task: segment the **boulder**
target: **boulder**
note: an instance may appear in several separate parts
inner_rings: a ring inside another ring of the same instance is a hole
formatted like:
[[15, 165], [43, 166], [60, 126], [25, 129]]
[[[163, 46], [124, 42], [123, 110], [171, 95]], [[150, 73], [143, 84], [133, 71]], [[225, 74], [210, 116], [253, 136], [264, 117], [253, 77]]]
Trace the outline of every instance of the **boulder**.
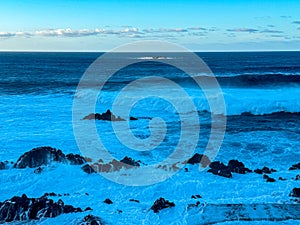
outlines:
[[245, 167], [245, 165], [241, 162], [237, 160], [233, 159], [228, 162], [228, 166], [231, 172], [235, 173], [244, 174], [249, 173], [247, 172], [251, 172], [253, 171]]
[[82, 221], [77, 224], [79, 225], [103, 225], [105, 224], [103, 220], [99, 217], [92, 215], [88, 214], [90, 215], [85, 216], [82, 220]]
[[291, 193], [290, 196], [300, 198], [300, 188], [294, 188]]
[[0, 223], [19, 221], [24, 221], [37, 220], [43, 218], [50, 218], [55, 217], [61, 214], [65, 213], [82, 212], [81, 208], [75, 208], [70, 205], [65, 205], [62, 200], [55, 202], [51, 199], [45, 197], [37, 198], [29, 198], [24, 194], [20, 197], [16, 196], [10, 199], [0, 203]]
[[295, 164], [290, 167], [289, 170], [298, 170], [299, 169], [300, 171], [300, 162], [297, 164]]
[[24, 168], [28, 167], [33, 168], [39, 167], [43, 165], [47, 165], [54, 161], [57, 162], [66, 162], [66, 160], [65, 156], [62, 151], [51, 147], [38, 147], [26, 152], [22, 155], [21, 155], [17, 161], [14, 166], [16, 168]]
[[267, 174], [271, 174], [273, 172], [278, 172], [276, 170], [271, 168], [271, 169], [267, 167], [263, 167], [262, 169], [255, 169], [254, 172], [258, 174], [263, 174], [263, 173]]
[[264, 174], [263, 177], [264, 180], [265, 178], [266, 182], [275, 182], [276, 180], [275, 179], [268, 176], [269, 175]]
[[113, 204], [113, 202], [108, 198], [104, 200], [104, 203], [109, 204]]
[[232, 174], [230, 168], [222, 163], [218, 161], [214, 162], [213, 162], [209, 165], [210, 169], [209, 168], [208, 172], [214, 173], [212, 174], [222, 176], [228, 178], [232, 178]]
[[165, 198], [160, 198], [156, 200], [152, 206], [151, 209], [152, 211], [153, 209], [154, 213], [158, 213], [161, 210], [166, 208], [175, 207], [175, 204], [172, 202], [168, 202], [170, 201], [163, 199]]
[[79, 155], [80, 154], [75, 154], [71, 153], [66, 155], [66, 159], [70, 162], [71, 165], [81, 165], [86, 163], [86, 162], [85, 158]]
[[209, 158], [205, 155], [197, 153], [195, 153], [187, 162], [187, 164], [192, 164], [192, 165], [196, 164], [201, 163], [201, 164], [203, 167], [207, 167], [211, 162]]

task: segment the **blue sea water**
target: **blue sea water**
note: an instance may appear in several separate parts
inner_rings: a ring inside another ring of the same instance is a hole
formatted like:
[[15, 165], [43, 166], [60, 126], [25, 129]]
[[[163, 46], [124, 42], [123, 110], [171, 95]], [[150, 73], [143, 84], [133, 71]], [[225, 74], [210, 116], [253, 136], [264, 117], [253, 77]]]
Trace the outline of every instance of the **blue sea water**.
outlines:
[[[300, 52], [229, 52], [227, 53], [197, 53], [211, 69], [221, 86], [226, 106], [227, 126], [224, 140], [216, 159], [225, 163], [232, 159], [238, 159], [253, 169], [265, 166], [276, 168], [279, 172], [276, 178], [282, 175], [292, 178], [295, 174], [287, 171], [292, 164], [298, 163], [300, 158]], [[103, 53], [36, 53], [0, 52], [0, 160], [16, 161], [21, 154], [35, 147], [42, 146], [50, 146], [61, 149], [66, 153], [80, 153], [74, 137], [72, 123], [72, 110], [73, 98], [89, 98], [91, 93], [97, 91], [97, 87], [92, 87], [83, 93], [75, 91], [79, 81], [89, 65]], [[134, 80], [149, 76], [160, 76], [171, 79], [184, 88], [193, 100], [200, 116], [201, 134], [195, 151], [202, 153], [207, 143], [210, 130], [210, 110], [205, 99], [192, 80], [182, 71], [166, 64], [172, 61], [171, 57], [165, 59], [165, 63], [158, 63], [151, 60], [126, 67], [115, 74], [105, 85], [96, 105], [96, 112], [102, 113], [111, 108], [111, 103], [121, 89]], [[141, 137], [150, 136], [147, 117], [163, 117], [169, 129], [166, 137], [160, 147], [151, 152], [136, 152], [124, 147], [116, 137], [108, 124], [101, 121], [96, 122], [99, 134], [104, 136], [104, 143], [114, 157], [119, 159], [128, 156], [149, 164], [161, 161], [171, 153], [176, 145], [180, 132], [180, 121], [172, 104], [160, 99], [151, 98], [141, 101], [132, 111], [132, 115], [140, 119], [132, 125], [133, 133]], [[300, 184], [291, 179], [284, 184], [278, 182], [272, 186], [266, 184], [261, 177], [234, 177], [231, 182], [205, 174], [203, 180], [208, 186], [219, 182], [220, 188], [212, 189], [212, 193], [208, 193], [205, 201], [217, 203], [270, 202], [289, 202], [288, 191]], [[75, 179], [75, 172], [70, 172], [67, 184], [76, 188], [66, 188], [63, 182], [66, 178], [57, 178], [58, 184], [55, 188], [50, 180], [46, 181], [39, 187], [34, 185], [36, 177], [28, 180], [19, 172], [6, 173], [0, 171], [1, 181], [8, 187], [1, 187], [0, 202], [26, 190], [27, 194], [36, 195], [52, 190], [74, 192], [82, 190], [91, 192], [97, 197], [111, 196], [116, 192], [127, 192], [119, 195], [120, 199], [135, 196], [135, 190], [108, 183], [111, 191], [104, 186], [96, 190], [78, 184], [79, 178]], [[124, 218], [118, 217], [116, 224], [124, 220], [129, 222], [133, 212], [144, 212], [148, 202], [163, 194], [184, 203], [184, 198], [195, 192], [208, 191], [203, 183], [197, 183], [192, 176], [173, 183], [167, 180], [167, 185], [175, 185], [171, 190], [183, 193], [182, 199], [165, 191], [160, 191], [160, 186], [143, 190], [137, 195], [146, 202], [141, 208], [129, 210]], [[99, 214], [113, 221], [112, 212], [98, 210]], [[181, 207], [173, 215], [180, 223]], [[81, 197], [76, 200], [65, 200], [79, 204], [80, 201], [89, 202]], [[241, 184], [248, 185], [255, 190], [242, 190]], [[207, 78], [207, 74], [199, 74], [196, 79], [203, 80]], [[94, 182], [99, 186], [102, 181], [93, 181], [89, 177], [87, 182]], [[17, 175], [22, 182], [16, 184], [14, 179]], [[147, 214], [149, 218], [145, 220], [147, 225], [153, 218]], [[33, 185], [34, 188], [23, 188], [22, 185]], [[117, 57], [132, 57], [124, 53]], [[61, 173], [65, 173], [67, 168], [60, 168]], [[187, 191], [183, 184], [192, 186]], [[148, 57], [147, 53], [140, 53], [142, 57]], [[98, 190], [105, 192], [97, 196]], [[142, 96], [143, 91], [135, 93]], [[80, 179], [84, 179], [84, 175], [80, 174]], [[160, 221], [155, 217], [154, 222]]]

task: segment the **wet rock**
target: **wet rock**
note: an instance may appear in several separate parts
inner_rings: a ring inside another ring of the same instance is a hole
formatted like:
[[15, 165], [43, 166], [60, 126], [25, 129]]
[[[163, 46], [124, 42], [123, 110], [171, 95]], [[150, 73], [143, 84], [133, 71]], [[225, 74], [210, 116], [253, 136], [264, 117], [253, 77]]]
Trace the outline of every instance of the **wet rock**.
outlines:
[[2, 162], [0, 162], [0, 170], [2, 170], [6, 169], [6, 163]]
[[87, 207], [84, 211], [91, 211], [93, 209], [91, 207]]
[[245, 167], [245, 165], [241, 162], [237, 160], [233, 159], [228, 162], [228, 166], [231, 172], [242, 174], [244, 174], [252, 172], [252, 170], [249, 170], [251, 169]]
[[188, 204], [187, 209], [189, 209], [197, 207], [201, 204], [199, 203], [201, 202], [197, 201], [196, 204]]
[[161, 210], [166, 208], [175, 207], [175, 204], [172, 202], [168, 202], [170, 201], [163, 199], [165, 198], [160, 198], [156, 200], [152, 206], [151, 209], [152, 211], [153, 209], [154, 213], [158, 213]]
[[300, 198], [300, 188], [294, 188], [291, 193], [290, 196]]
[[269, 175], [264, 174], [263, 177], [264, 180], [265, 178], [266, 182], [276, 182], [276, 180], [275, 179], [268, 176]]
[[66, 155], [66, 159], [70, 162], [71, 165], [81, 165], [85, 163], [86, 163], [86, 162], [85, 158], [79, 155], [80, 154], [75, 154], [71, 153]]
[[37, 220], [43, 218], [52, 218], [64, 213], [82, 212], [81, 208], [75, 208], [70, 205], [65, 205], [62, 200], [55, 202], [51, 199], [45, 197], [37, 198], [29, 198], [24, 194], [20, 197], [16, 196], [10, 199], [0, 203], [0, 223], [8, 222], [21, 221]]
[[83, 120], [93, 120], [93, 119], [97, 120], [114, 121], [123, 121], [125, 120], [121, 118], [117, 116], [116, 116], [109, 110], [105, 111], [107, 112], [101, 114], [97, 113], [96, 114], [92, 113], [84, 117]]
[[206, 172], [210, 172], [214, 174], [215, 175], [222, 176], [228, 178], [232, 178], [232, 174], [230, 168], [222, 163], [218, 161], [214, 162], [213, 162], [209, 165], [210, 169]]
[[130, 119], [132, 121], [139, 120], [136, 118], [131, 116]]
[[82, 167], [81, 168], [83, 171], [89, 174], [96, 173], [95, 170], [89, 165], [87, 164]]
[[33, 173], [37, 174], [41, 173], [43, 170], [43, 168], [41, 167], [39, 167], [33, 171], [35, 172]]
[[140, 201], [139, 200], [131, 199], [128, 201], [133, 202], [140, 203]]
[[196, 195], [192, 195], [191, 198], [194, 199], [203, 198], [198, 194]]
[[128, 165], [135, 166], [140, 166], [140, 164], [136, 161], [129, 157], [125, 156], [122, 160], [119, 161]]
[[273, 172], [278, 172], [276, 170], [271, 168], [271, 169], [267, 167], [263, 167], [262, 169], [255, 169], [254, 172], [258, 174], [263, 174], [263, 173], [267, 174], [271, 174]]
[[92, 215], [88, 214], [90, 215], [85, 216], [81, 222], [77, 224], [80, 225], [103, 225], [105, 224], [103, 220], [99, 217]]
[[285, 178], [279, 177], [278, 180], [283, 181], [288, 180]]
[[54, 161], [57, 162], [66, 162], [66, 160], [65, 156], [62, 151], [51, 147], [38, 147], [26, 152], [22, 155], [19, 158], [15, 164], [14, 167], [19, 169], [28, 167], [33, 168], [39, 167], [43, 165], [47, 165]]
[[104, 200], [104, 203], [109, 204], [113, 204], [113, 202], [108, 198]]
[[290, 167], [289, 170], [298, 170], [299, 169], [300, 171], [300, 162], [297, 164], [295, 164]]
[[196, 164], [201, 163], [201, 164], [203, 167], [207, 167], [211, 162], [209, 158], [205, 155], [197, 153], [195, 153], [187, 162], [187, 164], [192, 164], [192, 165]]

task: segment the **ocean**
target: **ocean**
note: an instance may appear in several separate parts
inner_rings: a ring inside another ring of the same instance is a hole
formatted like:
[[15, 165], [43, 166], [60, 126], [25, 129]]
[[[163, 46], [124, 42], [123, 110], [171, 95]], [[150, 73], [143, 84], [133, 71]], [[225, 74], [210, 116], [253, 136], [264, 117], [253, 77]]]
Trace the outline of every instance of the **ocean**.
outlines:
[[[224, 140], [214, 160], [227, 164], [229, 160], [236, 159], [242, 162], [252, 170], [266, 166], [278, 170], [270, 175], [276, 182], [268, 183], [257, 173], [235, 174], [229, 179], [199, 170], [196, 165], [187, 165], [188, 172], [182, 170], [163, 182], [147, 186], [130, 187], [110, 181], [97, 174], [87, 175], [79, 167], [61, 164], [48, 166], [42, 174], [34, 174], [32, 168], [0, 170], [0, 202], [23, 193], [31, 197], [39, 197], [46, 192], [69, 193], [71, 196], [62, 196], [64, 202], [84, 208], [90, 206], [93, 214], [112, 224], [202, 224], [194, 214], [187, 209], [187, 205], [193, 203], [192, 195], [198, 194], [202, 196], [200, 202], [204, 204], [279, 204], [297, 204], [289, 195], [293, 187], [300, 187], [299, 181], [294, 179], [299, 172], [288, 170], [292, 165], [300, 162], [300, 52], [209, 52], [197, 54], [208, 66], [218, 80], [225, 102], [227, 123]], [[96, 86], [89, 86], [82, 90], [76, 91], [79, 81], [91, 63], [104, 53], [72, 53], [0, 52], [0, 161], [6, 160], [16, 162], [20, 155], [36, 147], [49, 146], [60, 149], [65, 153], [74, 153], [83, 154], [78, 147], [73, 130], [73, 99], [88, 99], [99, 91]], [[140, 139], [146, 139], [154, 132], [160, 132], [160, 127], [154, 124], [151, 131], [149, 125], [151, 118], [159, 117], [163, 119], [168, 129], [160, 145], [151, 151], [136, 151], [124, 145], [115, 135], [111, 124], [119, 122], [95, 121], [98, 133], [110, 154], [119, 160], [127, 156], [147, 164], [159, 163], [173, 152], [180, 138], [181, 121], [174, 104], [185, 105], [184, 101], [176, 95], [171, 94], [174, 105], [160, 98], [152, 97], [144, 98], [132, 107], [130, 114], [139, 120], [130, 122], [132, 133]], [[97, 99], [95, 110], [89, 113], [104, 113], [108, 109], [112, 110], [112, 103], [122, 89], [135, 80], [150, 76], [157, 76], [172, 80], [184, 89], [194, 104], [199, 117], [200, 135], [194, 152], [203, 153], [208, 142], [211, 129], [211, 111], [203, 92], [197, 87], [196, 83], [181, 70], [169, 65], [173, 61], [173, 57], [166, 57], [157, 62], [148, 57], [148, 53], [139, 53], [146, 61], [123, 68], [116, 73], [107, 81]], [[39, 224], [76, 224], [87, 212], [75, 214], [65, 214], [52, 219], [41, 220]], [[154, 201], [160, 197], [175, 201], [176, 206], [156, 214], [149, 210]], [[132, 90], [128, 96], [147, 96], [142, 86]], [[271, 224], [275, 223], [270, 216], [257, 224]], [[196, 74], [197, 79], [205, 81], [207, 74]], [[114, 203], [108, 206], [102, 202], [109, 197]], [[215, 220], [221, 224], [236, 224], [225, 220]], [[286, 224], [296, 224], [297, 222], [286, 217]], [[130, 198], [139, 199], [140, 203], [130, 202]], [[155, 92], [165, 91], [160, 85]], [[132, 57], [129, 53], [117, 57]], [[172, 94], [176, 90], [166, 90]], [[279, 176], [288, 180], [281, 181]], [[188, 109], [184, 115], [190, 115]], [[184, 57], [177, 53], [176, 57]]]

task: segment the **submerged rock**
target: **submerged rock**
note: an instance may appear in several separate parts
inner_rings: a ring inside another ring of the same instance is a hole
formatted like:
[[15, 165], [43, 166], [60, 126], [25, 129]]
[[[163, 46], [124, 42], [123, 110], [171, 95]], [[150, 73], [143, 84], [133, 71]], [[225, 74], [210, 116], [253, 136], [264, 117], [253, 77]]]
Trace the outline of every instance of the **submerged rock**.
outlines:
[[45, 197], [37, 198], [29, 198], [24, 194], [20, 197], [16, 196], [10, 199], [0, 203], [0, 223], [18, 221], [22, 221], [37, 220], [43, 218], [52, 218], [64, 213], [82, 212], [82, 208], [75, 208], [70, 205], [65, 205], [62, 200], [58, 200], [58, 202], [55, 202], [51, 199]]
[[215, 161], [217, 162], [212, 162], [209, 167], [211, 168], [206, 172], [210, 172], [214, 174], [215, 175], [223, 176], [224, 177], [228, 178], [232, 178], [232, 174], [230, 168], [219, 161]]
[[0, 170], [6, 169], [6, 164], [4, 162], [0, 162]]
[[298, 170], [299, 169], [300, 171], [300, 162], [297, 164], [295, 164], [290, 167], [289, 170]]
[[255, 169], [254, 172], [258, 174], [263, 174], [263, 173], [267, 174], [271, 174], [273, 172], [278, 172], [276, 170], [271, 168], [271, 169], [267, 167], [263, 167], [262, 169]]
[[32, 168], [39, 167], [43, 165], [47, 165], [54, 161], [57, 162], [66, 162], [66, 160], [65, 155], [61, 152], [63, 151], [50, 147], [38, 147], [26, 152], [22, 155], [21, 155], [17, 161], [14, 166], [16, 168], [24, 168], [28, 167]]
[[38, 174], [42, 172], [43, 170], [43, 168], [41, 167], [39, 167], [35, 169], [34, 172], [36, 174]]
[[300, 188], [294, 188], [291, 193], [290, 196], [300, 198]]
[[85, 216], [82, 221], [77, 224], [79, 225], [103, 225], [105, 224], [103, 220], [99, 217], [89, 214], [90, 215]]
[[264, 174], [263, 177], [264, 180], [265, 178], [266, 182], [275, 182], [276, 180], [275, 179], [268, 176], [269, 175]]
[[158, 213], [161, 210], [166, 208], [175, 207], [175, 204], [172, 202], [168, 202], [170, 201], [163, 199], [165, 198], [160, 198], [156, 200], [152, 206], [151, 209], [152, 211], [153, 209], [154, 213]]

